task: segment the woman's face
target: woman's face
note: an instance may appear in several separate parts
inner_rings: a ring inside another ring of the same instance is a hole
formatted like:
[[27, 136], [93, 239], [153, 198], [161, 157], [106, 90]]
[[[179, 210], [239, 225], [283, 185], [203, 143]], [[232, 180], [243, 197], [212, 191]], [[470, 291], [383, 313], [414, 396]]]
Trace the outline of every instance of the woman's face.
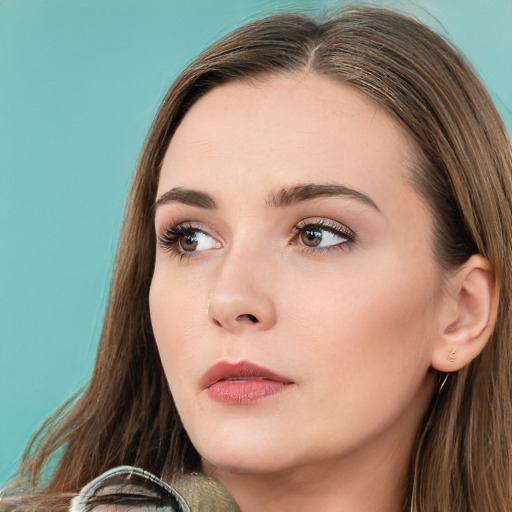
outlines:
[[432, 351], [439, 329], [438, 313], [444, 298], [439, 271], [433, 258], [431, 217], [425, 204], [408, 179], [413, 153], [407, 136], [390, 116], [351, 87], [310, 74], [294, 77], [275, 77], [258, 83], [231, 83], [209, 92], [190, 109], [173, 138], [163, 161], [156, 208], [157, 255], [150, 295], [151, 319], [162, 362], [182, 422], [199, 453], [213, 466], [229, 472], [263, 473], [364, 460], [373, 464], [407, 459], [419, 421], [433, 391]]

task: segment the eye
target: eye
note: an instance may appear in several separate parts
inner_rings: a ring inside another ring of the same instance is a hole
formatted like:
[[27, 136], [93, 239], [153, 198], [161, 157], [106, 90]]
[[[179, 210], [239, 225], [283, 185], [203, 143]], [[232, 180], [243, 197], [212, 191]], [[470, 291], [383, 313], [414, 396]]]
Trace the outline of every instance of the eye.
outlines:
[[216, 247], [216, 241], [208, 235], [200, 231], [193, 231], [182, 235], [178, 237], [178, 244], [180, 249], [186, 252], [197, 252], [202, 251]]
[[340, 249], [355, 241], [355, 233], [347, 227], [336, 222], [326, 219], [322, 219], [314, 222], [304, 221], [295, 227], [297, 234], [295, 243], [310, 249], [327, 250], [336, 248]]
[[220, 243], [214, 238], [196, 227], [186, 224], [179, 224], [168, 229], [158, 237], [159, 246], [164, 249], [182, 256], [192, 255], [192, 254], [205, 251], [211, 249], [220, 248]]

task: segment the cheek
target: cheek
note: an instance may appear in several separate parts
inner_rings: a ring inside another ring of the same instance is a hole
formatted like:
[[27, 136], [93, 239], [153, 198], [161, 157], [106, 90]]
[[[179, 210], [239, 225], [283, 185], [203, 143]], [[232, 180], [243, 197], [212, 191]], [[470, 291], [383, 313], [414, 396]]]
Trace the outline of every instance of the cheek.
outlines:
[[321, 287], [305, 279], [298, 282], [288, 297], [289, 311], [288, 324], [300, 340], [290, 352], [291, 357], [304, 357], [308, 354], [313, 359], [320, 359], [326, 369], [332, 368], [334, 372], [357, 373], [369, 368], [368, 377], [393, 369], [401, 371], [409, 365], [426, 369], [429, 364], [429, 351], [434, 334], [433, 326], [436, 313], [437, 294], [431, 272], [420, 272], [413, 266], [401, 265], [394, 270], [389, 264], [363, 273], [348, 270], [323, 278]]
[[[348, 272], [337, 279], [326, 279], [321, 287], [322, 293], [305, 294], [304, 289], [313, 289], [305, 282], [288, 296], [294, 314], [289, 316], [286, 331], [295, 333], [285, 355], [299, 369], [304, 392], [311, 399], [298, 405], [298, 410], [304, 415], [313, 413], [306, 407], [310, 402], [315, 404], [314, 416], [325, 417], [326, 408], [336, 429], [329, 434], [338, 441], [368, 434], [387, 427], [408, 410], [411, 414], [411, 425], [419, 418], [430, 397], [430, 348], [433, 337], [432, 326], [436, 308], [436, 294], [431, 278], [425, 277], [424, 273], [403, 267], [397, 273], [375, 268], [375, 272], [363, 279]], [[317, 436], [325, 436], [324, 427], [322, 422], [314, 427]]]
[[197, 323], [199, 319], [206, 315], [206, 299], [203, 300], [198, 290], [189, 286], [181, 287], [177, 281], [155, 273], [150, 287], [149, 301], [152, 327], [155, 338], [166, 376], [171, 387], [174, 379], [179, 379], [181, 374], [194, 371], [194, 366], [198, 364], [198, 356], [199, 352], [193, 341], [199, 339], [203, 327]]

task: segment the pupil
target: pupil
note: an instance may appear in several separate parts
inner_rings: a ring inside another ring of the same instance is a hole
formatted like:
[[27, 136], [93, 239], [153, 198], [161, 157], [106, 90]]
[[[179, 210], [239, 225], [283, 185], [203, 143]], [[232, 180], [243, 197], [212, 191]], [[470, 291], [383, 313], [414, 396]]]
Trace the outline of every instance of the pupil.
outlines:
[[322, 240], [322, 236], [321, 231], [315, 230], [305, 230], [307, 231], [303, 231], [301, 235], [302, 241], [305, 245], [312, 247], [318, 246]]
[[183, 235], [180, 241], [181, 248], [186, 251], [193, 251], [197, 248], [198, 242], [197, 237], [195, 233], [188, 233], [190, 234]]

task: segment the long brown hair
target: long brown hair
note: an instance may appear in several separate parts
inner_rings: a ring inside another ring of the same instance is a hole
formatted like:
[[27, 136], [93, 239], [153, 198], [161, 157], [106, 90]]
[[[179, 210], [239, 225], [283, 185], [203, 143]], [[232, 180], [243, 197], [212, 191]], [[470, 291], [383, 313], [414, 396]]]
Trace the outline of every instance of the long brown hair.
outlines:
[[[70, 496], [103, 471], [121, 464], [137, 465], [169, 480], [178, 472], [200, 470], [200, 458], [183, 429], [167, 385], [152, 332], [149, 315], [148, 294], [154, 263], [153, 207], [162, 159], [177, 125], [195, 101], [216, 86], [234, 80], [250, 81], [265, 76], [309, 71], [356, 87], [393, 116], [414, 139], [418, 152], [417, 163], [411, 171], [413, 184], [430, 205], [435, 227], [435, 249], [440, 267], [450, 269], [462, 264], [470, 255], [478, 252], [490, 260], [500, 287], [500, 303], [496, 327], [485, 349], [472, 363], [452, 376], [437, 390], [423, 421], [411, 459], [409, 485], [405, 491], [404, 509], [424, 512], [512, 510], [512, 329], [512, 157], [508, 136], [488, 94], [458, 51], [428, 28], [395, 12], [372, 7], [350, 7], [328, 20], [318, 21], [302, 15], [277, 15], [251, 23], [231, 33], [207, 49], [176, 80], [161, 105], [142, 150], [129, 193], [103, 331], [92, 379], [80, 398], [64, 414], [60, 410], [33, 439], [24, 456], [15, 486], [41, 491], [23, 494], [30, 506], [52, 504], [52, 510], [65, 510]], [[63, 450], [49, 484], [41, 486], [42, 469], [59, 449]]]

